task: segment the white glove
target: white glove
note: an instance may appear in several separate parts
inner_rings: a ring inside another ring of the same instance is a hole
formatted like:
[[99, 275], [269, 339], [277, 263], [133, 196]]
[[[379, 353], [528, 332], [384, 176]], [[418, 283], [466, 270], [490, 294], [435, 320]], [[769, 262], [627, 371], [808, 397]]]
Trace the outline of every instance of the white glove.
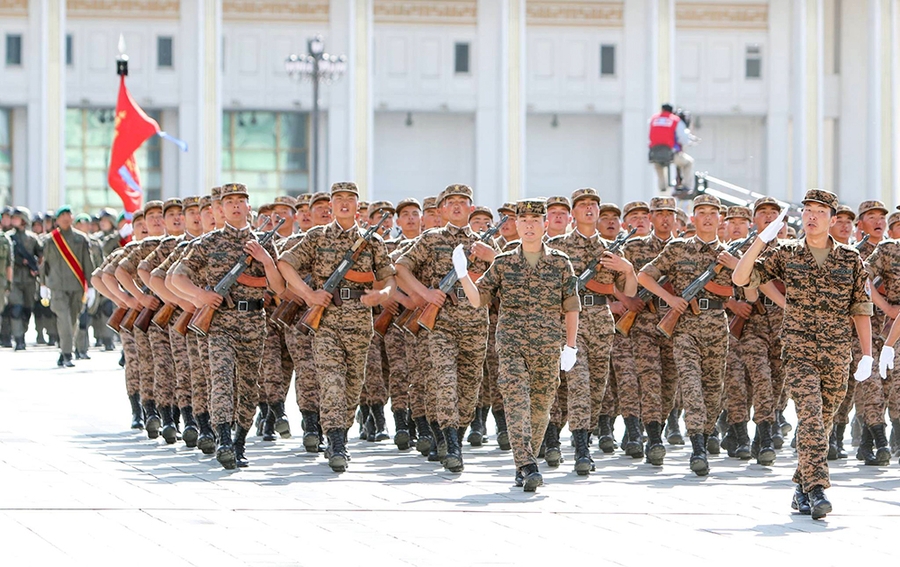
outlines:
[[887, 370], [894, 368], [894, 360], [895, 352], [893, 348], [884, 344], [879, 357], [879, 373], [882, 379], [887, 379]]
[[453, 251], [452, 256], [452, 260], [455, 272], [456, 272], [457, 278], [461, 280], [468, 277], [468, 259], [467, 259], [463, 244], [459, 244]]
[[860, 360], [856, 371], [854, 375], [854, 379], [859, 382], [861, 382], [869, 378], [872, 374], [873, 357], [865, 354]]
[[560, 369], [566, 372], [570, 371], [574, 366], [576, 361], [577, 355], [577, 348], [570, 347], [566, 345], [563, 350], [560, 359]]
[[125, 238], [132, 234], [133, 234], [133, 226], [131, 222], [127, 222], [129, 223], [124, 224], [122, 228], [118, 231], [121, 238]]
[[43, 300], [49, 300], [51, 296], [51, 294], [50, 289], [46, 286], [42, 285], [41, 287], [40, 285], [40, 298]]
[[788, 208], [786, 207], [782, 209], [782, 210], [780, 215], [758, 234], [758, 238], [764, 243], [768, 243], [776, 238], [781, 229], [785, 225], [784, 220], [787, 214]]
[[93, 305], [96, 298], [96, 290], [93, 288], [88, 288], [86, 294], [86, 303], [89, 307]]

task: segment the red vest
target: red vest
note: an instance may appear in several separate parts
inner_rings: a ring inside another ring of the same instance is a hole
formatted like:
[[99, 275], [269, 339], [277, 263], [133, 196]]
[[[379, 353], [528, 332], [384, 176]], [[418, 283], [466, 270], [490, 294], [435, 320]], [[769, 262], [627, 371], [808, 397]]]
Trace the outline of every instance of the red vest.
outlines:
[[649, 146], [664, 145], [673, 149], [676, 144], [676, 130], [680, 120], [678, 116], [669, 112], [660, 112], [652, 117], [650, 121]]

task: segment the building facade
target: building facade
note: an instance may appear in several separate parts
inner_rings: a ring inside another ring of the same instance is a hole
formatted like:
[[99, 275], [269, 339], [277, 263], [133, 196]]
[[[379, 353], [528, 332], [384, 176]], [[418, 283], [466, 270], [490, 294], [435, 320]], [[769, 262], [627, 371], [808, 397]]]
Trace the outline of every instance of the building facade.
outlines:
[[[226, 181], [240, 181], [253, 188], [255, 205], [280, 194], [325, 190], [333, 181], [355, 179], [368, 200], [434, 195], [452, 181], [472, 184], [479, 202], [491, 206], [526, 196], [567, 194], [579, 186], [595, 186], [606, 201], [623, 202], [655, 195], [655, 178], [647, 161], [647, 120], [665, 100], [691, 111], [700, 143], [688, 149], [699, 170], [751, 190], [794, 201], [812, 185], [834, 190], [850, 205], [872, 197], [896, 204], [900, 199], [900, 116], [894, 103], [900, 100], [900, 0], [110, 0], [0, 0], [0, 200], [44, 210], [65, 202], [87, 210], [120, 203], [105, 182], [118, 84], [115, 68], [120, 34], [124, 39], [130, 66], [127, 83], [132, 96], [167, 132], [189, 143], [187, 154], [154, 136], [137, 153], [146, 198], [194, 194]], [[312, 150], [312, 84], [292, 80], [285, 71], [285, 57], [307, 51], [307, 39], [321, 33], [328, 52], [348, 56], [346, 74], [321, 88], [317, 152]], [[312, 187], [311, 161], [317, 155], [318, 187]]]

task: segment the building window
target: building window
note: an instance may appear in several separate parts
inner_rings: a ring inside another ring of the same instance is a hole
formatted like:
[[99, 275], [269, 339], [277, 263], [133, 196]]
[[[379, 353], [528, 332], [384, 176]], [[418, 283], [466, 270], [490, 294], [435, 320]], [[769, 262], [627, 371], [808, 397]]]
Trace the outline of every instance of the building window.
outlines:
[[763, 76], [761, 72], [762, 60], [761, 49], [759, 45], [749, 45], [746, 47], [745, 70], [745, 79], [759, 79]]
[[289, 195], [296, 196], [310, 191], [309, 184], [308, 150], [309, 146], [309, 113], [250, 111], [224, 111], [223, 118], [222, 182], [241, 182], [252, 188], [251, 203], [256, 206], [273, 200], [277, 195]]
[[0, 206], [12, 205], [11, 187], [12, 182], [11, 129], [11, 111], [8, 109], [0, 109]]
[[65, 46], [66, 50], [65, 54], [66, 64], [68, 66], [73, 66], [73, 38], [71, 34], [66, 34], [66, 42]]
[[[113, 139], [115, 115], [113, 108], [93, 109], [69, 108], [66, 112], [66, 190], [65, 201], [73, 206], [73, 210], [94, 213], [99, 209], [108, 206], [118, 209], [122, 209], [122, 202], [116, 193], [109, 188], [107, 179], [111, 145]], [[144, 201], [159, 199], [161, 195], [161, 161], [160, 138], [152, 135], [135, 153], [141, 185], [144, 193]], [[159, 121], [159, 111], [144, 110], [149, 116]]]
[[615, 45], [601, 45], [600, 52], [600, 77], [608, 77], [615, 76], [616, 72], [615, 65]]
[[157, 39], [157, 66], [161, 69], [171, 69], [173, 66], [173, 38], [170, 36], [159, 36]]
[[455, 43], [455, 56], [454, 58], [455, 74], [466, 74], [470, 73], [470, 43]]
[[22, 66], [22, 36], [19, 34], [6, 34], [6, 66]]

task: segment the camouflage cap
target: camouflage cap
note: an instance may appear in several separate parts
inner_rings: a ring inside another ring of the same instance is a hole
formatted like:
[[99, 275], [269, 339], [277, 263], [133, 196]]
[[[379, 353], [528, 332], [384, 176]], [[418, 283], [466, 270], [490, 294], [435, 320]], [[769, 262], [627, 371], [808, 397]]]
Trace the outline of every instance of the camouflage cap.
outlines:
[[357, 208], [358, 212], [366, 212], [369, 206], [369, 202], [367, 201], [358, 201], [358, 205]]
[[427, 196], [423, 200], [422, 208], [423, 212], [428, 210], [437, 208], [437, 196]]
[[675, 212], [677, 209], [676, 201], [674, 197], [662, 196], [657, 196], [650, 199], [650, 212], [665, 211], [670, 211]]
[[296, 208], [298, 209], [304, 206], [309, 207], [312, 195], [311, 193], [303, 193], [296, 198]]
[[370, 219], [374, 215], [384, 212], [389, 212], [392, 214], [396, 212], [396, 210], [392, 203], [388, 201], [375, 201], [370, 204], [367, 209], [367, 215]]
[[676, 218], [682, 225], [687, 226], [689, 223], [689, 218], [686, 212], [680, 209], [676, 210]]
[[471, 202], [473, 199], [473, 191], [468, 185], [462, 184], [451, 184], [446, 187], [438, 201], [438, 207], [447, 198], [451, 196], [460, 196], [467, 197]]
[[805, 205], [809, 203], [818, 203], [831, 208], [832, 210], [836, 210], [838, 203], [838, 197], [832, 192], [820, 189], [809, 189], [806, 193], [801, 203]]
[[895, 211], [888, 216], [887, 221], [887, 225], [889, 229], [895, 224], [900, 221], [900, 211]]
[[150, 210], [157, 209], [163, 212], [164, 203], [160, 200], [152, 200], [145, 203], [143, 209], [143, 214], [146, 215]]
[[212, 202], [212, 196], [205, 195], [200, 197], [199, 202], [199, 207], [201, 211], [206, 208], [211, 206]]
[[516, 210], [515, 212], [517, 216], [528, 215], [538, 215], [542, 216], [546, 214], [546, 199], [541, 199], [534, 198], [521, 200], [516, 202]]
[[727, 213], [728, 208], [726, 205], [722, 204], [720, 204], [719, 207], [719, 213], [722, 217], [723, 216]]
[[506, 202], [501, 205], [497, 210], [498, 214], [499, 213], [515, 214], [517, 209], [517, 204], [512, 202]]
[[257, 209], [257, 214], [267, 214], [272, 212], [273, 206], [271, 203], [265, 203], [260, 205]]
[[489, 217], [493, 222], [494, 216], [492, 211], [489, 207], [483, 206], [476, 206], [472, 213], [471, 212], [468, 218], [470, 219], [474, 216], [479, 215], [485, 215]]
[[766, 197], [761, 197], [756, 200], [753, 206], [753, 214], [755, 215], [760, 207], [767, 206], [771, 206], [776, 208], [780, 212], [782, 208], [781, 204], [775, 199], [771, 197], [765, 196]]
[[748, 207], [742, 206], [732, 206], [727, 208], [727, 211], [725, 217], [725, 221], [734, 218], [741, 218], [749, 220], [752, 220], [752, 216], [751, 211]]
[[273, 207], [277, 205], [286, 206], [296, 211], [296, 200], [293, 196], [283, 195], [275, 198], [272, 204]]
[[721, 203], [719, 199], [715, 196], [703, 193], [697, 196], [693, 200], [692, 207], [692, 211], [694, 211], [700, 206], [712, 206], [717, 208], [717, 211], [721, 207]]
[[358, 187], [354, 182], [345, 181], [343, 182], [337, 182], [331, 185], [331, 195], [334, 195], [338, 193], [350, 193], [356, 195], [358, 198], [359, 194]]
[[184, 207], [182, 199], [178, 198], [170, 198], [164, 201], [163, 208], [164, 213], [171, 208], [179, 208], [183, 209]]
[[547, 207], [555, 205], [561, 205], [566, 207], [571, 212], [571, 204], [569, 198], [564, 196], [550, 196], [546, 201]]
[[396, 213], [400, 213], [404, 208], [409, 207], [414, 207], [422, 211], [422, 207], [416, 198], [405, 198], [398, 203], [396, 209]]
[[310, 207], [311, 207], [318, 202], [323, 201], [330, 201], [331, 199], [330, 194], [325, 192], [317, 192], [312, 195], [310, 199]]
[[880, 211], [887, 215], [889, 212], [883, 202], [876, 200], [868, 200], [860, 203], [857, 213], [860, 218], [863, 215], [867, 212], [875, 210]]
[[850, 220], [853, 221], [855, 220], [857, 215], [853, 209], [847, 205], [841, 204], [836, 207], [835, 211], [835, 215], [843, 214], [849, 216]]
[[575, 190], [571, 195], [571, 202], [573, 206], [580, 200], [588, 198], [595, 200], [598, 204], [602, 202], [601, 201], [599, 194], [596, 189], [588, 187]]
[[788, 238], [795, 239], [796, 239], [797, 235], [797, 232], [795, 228], [791, 226], [787, 226], [787, 234]]
[[622, 212], [618, 205], [609, 201], [608, 203], [599, 203], [599, 214], [606, 212], [613, 212], [618, 217], [622, 217]]
[[227, 183], [222, 186], [221, 191], [221, 198], [223, 199], [229, 196], [237, 195], [242, 196], [249, 198], [248, 188], [243, 183]]
[[633, 201], [624, 205], [623, 210], [623, 216], [628, 216], [632, 212], [642, 210], [649, 212], [650, 208], [646, 202], [642, 201]]
[[183, 209], [187, 209], [193, 207], [200, 207], [200, 202], [201, 196], [189, 196], [182, 199]]
[[132, 223], [133, 223], [139, 220], [143, 220], [144, 216], [144, 211], [142, 210], [136, 210], [132, 215]]
[[217, 201], [221, 200], [222, 191], [222, 187], [220, 186], [216, 186], [211, 188], [211, 200], [213, 201]]

